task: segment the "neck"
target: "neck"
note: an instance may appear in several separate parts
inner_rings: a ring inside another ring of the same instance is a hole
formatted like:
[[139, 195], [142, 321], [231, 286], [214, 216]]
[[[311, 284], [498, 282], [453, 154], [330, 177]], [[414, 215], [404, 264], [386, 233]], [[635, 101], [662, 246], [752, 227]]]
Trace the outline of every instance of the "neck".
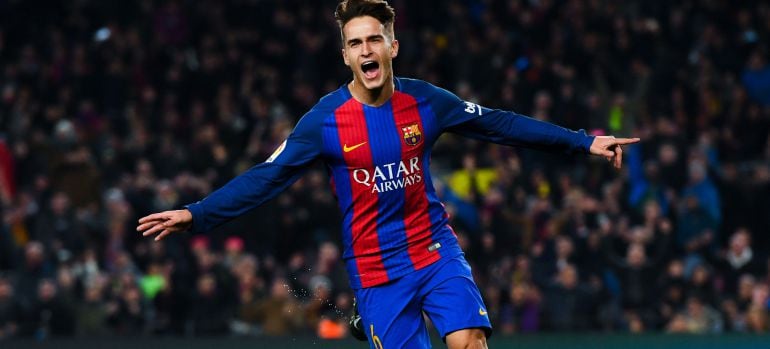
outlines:
[[392, 97], [395, 87], [391, 76], [384, 85], [375, 89], [367, 89], [363, 83], [354, 78], [348, 85], [349, 90], [354, 99], [363, 104], [377, 107], [382, 105], [388, 101]]

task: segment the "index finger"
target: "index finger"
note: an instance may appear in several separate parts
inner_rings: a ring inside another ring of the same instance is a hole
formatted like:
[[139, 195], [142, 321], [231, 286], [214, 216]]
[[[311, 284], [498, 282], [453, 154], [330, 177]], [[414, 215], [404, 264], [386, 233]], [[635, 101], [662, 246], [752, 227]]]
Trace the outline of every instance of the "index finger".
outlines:
[[640, 141], [640, 138], [617, 138], [612, 140], [616, 141], [615, 142], [615, 144], [621, 145], [630, 144], [636, 143]]
[[150, 215], [140, 218], [138, 222], [141, 224], [152, 221], [159, 220], [164, 220], [167, 218], [165, 214], [166, 213], [161, 212], [161, 213], [150, 214]]

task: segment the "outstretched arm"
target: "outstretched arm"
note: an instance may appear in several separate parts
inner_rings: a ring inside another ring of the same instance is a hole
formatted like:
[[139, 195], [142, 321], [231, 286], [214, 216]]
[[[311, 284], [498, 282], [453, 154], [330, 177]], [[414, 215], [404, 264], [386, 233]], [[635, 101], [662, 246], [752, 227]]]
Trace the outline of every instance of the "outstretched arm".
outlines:
[[439, 122], [444, 130], [472, 138], [501, 144], [556, 151], [581, 152], [599, 156], [603, 156], [613, 163], [616, 168], [620, 168], [622, 161], [622, 145], [639, 142], [639, 138], [616, 138], [612, 136], [593, 136], [587, 135], [584, 130], [574, 131], [546, 122], [512, 112], [486, 108], [474, 103], [463, 101], [453, 94], [440, 88], [436, 88], [433, 97]]
[[265, 162], [255, 166], [238, 176], [199, 202], [187, 205], [186, 209], [168, 211], [152, 214], [140, 219], [136, 230], [142, 232], [144, 237], [156, 234], [155, 241], [159, 240], [172, 233], [188, 230], [199, 232], [205, 232], [260, 205], [279, 194], [299, 178], [310, 163], [320, 155], [321, 143], [321, 123], [319, 116], [309, 113], [302, 118], [290, 136]]

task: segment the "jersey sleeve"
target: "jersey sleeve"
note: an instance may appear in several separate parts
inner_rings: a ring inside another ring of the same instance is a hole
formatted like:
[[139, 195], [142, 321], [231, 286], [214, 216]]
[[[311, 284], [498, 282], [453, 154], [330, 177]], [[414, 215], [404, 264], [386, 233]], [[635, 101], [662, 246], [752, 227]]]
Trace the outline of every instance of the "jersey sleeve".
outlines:
[[464, 101], [449, 91], [433, 86], [434, 91], [431, 95], [431, 100], [440, 127], [443, 132], [450, 132], [475, 139], [507, 145], [554, 151], [563, 151], [569, 153], [581, 152], [588, 153], [594, 137], [586, 134], [584, 130], [573, 131], [556, 125], [513, 112], [487, 108], [471, 102]]
[[256, 207], [276, 196], [296, 181], [310, 164], [320, 156], [322, 146], [321, 133], [322, 117], [316, 113], [310, 112], [301, 119], [288, 137], [265, 162], [252, 167], [235, 178], [200, 201], [185, 206], [192, 214], [193, 220], [192, 232], [205, 232]]

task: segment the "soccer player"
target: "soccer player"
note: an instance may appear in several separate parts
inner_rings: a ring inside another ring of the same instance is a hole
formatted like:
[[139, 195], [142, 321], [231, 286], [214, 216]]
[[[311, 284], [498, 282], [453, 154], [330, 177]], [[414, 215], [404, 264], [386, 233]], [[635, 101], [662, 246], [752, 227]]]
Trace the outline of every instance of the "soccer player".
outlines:
[[301, 118], [291, 134], [266, 161], [251, 168], [202, 200], [183, 209], [152, 214], [140, 219], [137, 230], [158, 240], [172, 233], [188, 230], [205, 232], [264, 203], [292, 184], [314, 160], [321, 159], [328, 170], [343, 217], [344, 258], [370, 348], [430, 348], [429, 335], [422, 314], [427, 314], [449, 348], [486, 348], [486, 338], [492, 333], [487, 311], [455, 235], [448, 223], [448, 216], [434, 191], [429, 166], [432, 146], [443, 132], [448, 132], [501, 144], [604, 156], [619, 169], [622, 159], [622, 145], [640, 141], [607, 136], [594, 137], [511, 112], [485, 108], [423, 81], [394, 77], [391, 63], [400, 50], [394, 34], [394, 10], [383, 0], [342, 0], [335, 13], [341, 32], [343, 61], [352, 71], [353, 79], [325, 97]]

